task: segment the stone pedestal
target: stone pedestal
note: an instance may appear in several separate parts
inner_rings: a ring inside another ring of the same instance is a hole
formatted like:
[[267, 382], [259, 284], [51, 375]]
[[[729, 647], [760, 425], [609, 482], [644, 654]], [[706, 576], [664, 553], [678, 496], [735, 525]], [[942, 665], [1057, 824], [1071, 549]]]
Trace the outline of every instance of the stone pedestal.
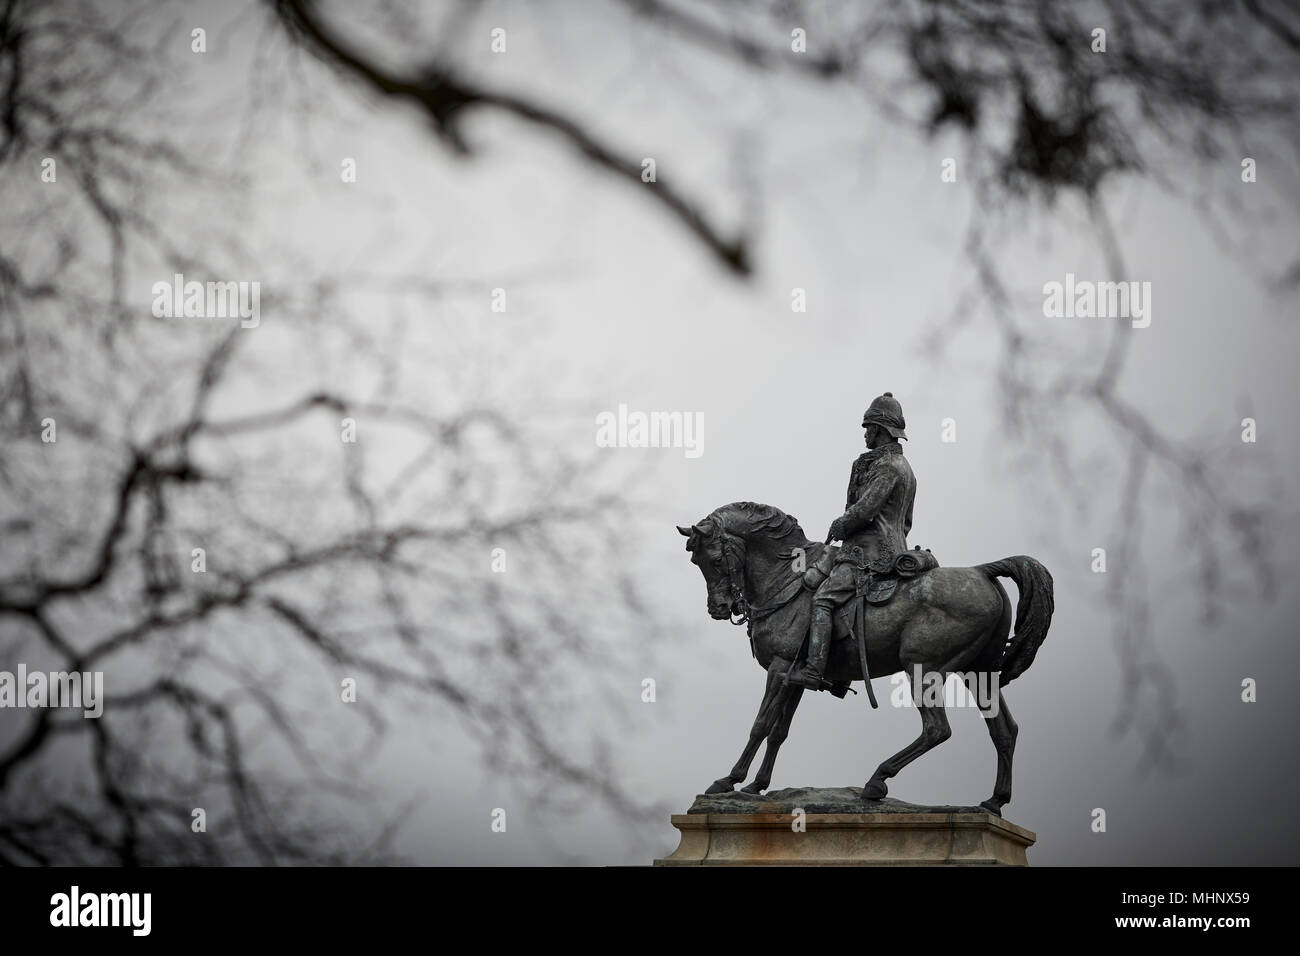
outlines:
[[[672, 815], [672, 823], [680, 832], [680, 845], [670, 856], [653, 861], [655, 866], [797, 865], [804, 866], [921, 865], [1028, 865], [1026, 851], [1036, 840], [1036, 835], [979, 807], [921, 806], [890, 799], [862, 802], [859, 788], [793, 788], [759, 796], [736, 793], [698, 796], [687, 814]], [[797, 809], [803, 809], [803, 830], [794, 828]]]

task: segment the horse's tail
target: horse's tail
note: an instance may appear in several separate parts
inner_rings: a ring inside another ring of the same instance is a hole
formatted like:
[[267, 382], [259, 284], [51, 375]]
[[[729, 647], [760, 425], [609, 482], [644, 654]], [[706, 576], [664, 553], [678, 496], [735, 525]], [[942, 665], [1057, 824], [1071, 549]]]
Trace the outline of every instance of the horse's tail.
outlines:
[[1016, 584], [1019, 593], [1014, 632], [1003, 651], [999, 665], [999, 683], [1004, 686], [1028, 669], [1046, 637], [1054, 610], [1053, 579], [1045, 566], [1031, 556], [1019, 555], [981, 565], [976, 568], [991, 577], [1008, 577]]

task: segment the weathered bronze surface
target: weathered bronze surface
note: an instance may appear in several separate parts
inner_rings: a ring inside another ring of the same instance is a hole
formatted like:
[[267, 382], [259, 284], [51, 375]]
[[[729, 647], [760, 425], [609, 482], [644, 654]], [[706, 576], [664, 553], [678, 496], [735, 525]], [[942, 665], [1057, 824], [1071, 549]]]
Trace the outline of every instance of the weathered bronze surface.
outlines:
[[[713, 782], [705, 793], [727, 793], [746, 778], [760, 742], [767, 741], [763, 762], [744, 794], [762, 794], [770, 783], [775, 760], [804, 690], [829, 690], [842, 698], [851, 682], [905, 672], [923, 724], [919, 738], [880, 764], [861, 792], [863, 802], [885, 799], [888, 779], [951, 735], [943, 699], [924, 692], [923, 684], [956, 674], [993, 691], [981, 704], [998, 759], [994, 794], [979, 806], [997, 815], [1010, 800], [1013, 753], [1018, 730], [1000, 690], [1028, 668], [1046, 637], [1053, 611], [1053, 577], [1036, 558], [1020, 555], [972, 567], [938, 567], [929, 552], [906, 549], [917, 485], [897, 439], [907, 439], [901, 405], [887, 392], [864, 413], [863, 426], [869, 451], [853, 462], [845, 513], [835, 520], [824, 543], [809, 541], [795, 518], [772, 506], [740, 501], [720, 507], [690, 527], [677, 527], [706, 582], [708, 612], [713, 618], [747, 626], [753, 655], [767, 673], [765, 693], [744, 750], [729, 774]], [[1019, 592], [1012, 634], [1012, 605], [999, 577], [1011, 578]]]

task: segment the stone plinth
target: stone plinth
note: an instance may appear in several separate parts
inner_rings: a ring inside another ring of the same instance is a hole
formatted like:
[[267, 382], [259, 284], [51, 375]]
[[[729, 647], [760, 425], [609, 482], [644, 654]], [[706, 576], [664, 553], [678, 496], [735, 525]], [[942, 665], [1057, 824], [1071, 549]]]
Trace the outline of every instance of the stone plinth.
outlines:
[[[759, 796], [737, 793], [698, 796], [687, 814], [672, 815], [672, 823], [680, 832], [680, 845], [670, 856], [653, 861], [655, 866], [796, 865], [837, 866], [888, 865], [1028, 865], [1026, 851], [1036, 840], [1035, 834], [979, 807], [919, 806], [892, 799], [862, 802], [859, 788], [793, 788]], [[794, 829], [795, 810], [804, 810], [804, 831]]]

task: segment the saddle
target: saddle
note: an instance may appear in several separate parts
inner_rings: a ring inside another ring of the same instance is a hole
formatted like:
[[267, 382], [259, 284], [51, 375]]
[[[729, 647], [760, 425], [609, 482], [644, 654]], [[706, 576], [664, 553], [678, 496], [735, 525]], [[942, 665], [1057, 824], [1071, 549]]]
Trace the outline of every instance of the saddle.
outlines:
[[882, 573], [863, 568], [857, 569], [857, 598], [846, 602], [836, 612], [832, 640], [856, 639], [856, 627], [859, 621], [858, 606], [860, 602], [873, 606], [885, 606], [892, 599], [901, 581], [912, 579], [940, 565], [929, 549], [922, 550], [918, 545], [914, 550], [895, 556], [891, 573]]
[[891, 571], [883, 574], [869, 570], [860, 571], [858, 586], [858, 594], [869, 604], [877, 606], [887, 604], [892, 597], [900, 581], [914, 578], [940, 565], [929, 549], [922, 550], [918, 545], [911, 551], [895, 556]]

